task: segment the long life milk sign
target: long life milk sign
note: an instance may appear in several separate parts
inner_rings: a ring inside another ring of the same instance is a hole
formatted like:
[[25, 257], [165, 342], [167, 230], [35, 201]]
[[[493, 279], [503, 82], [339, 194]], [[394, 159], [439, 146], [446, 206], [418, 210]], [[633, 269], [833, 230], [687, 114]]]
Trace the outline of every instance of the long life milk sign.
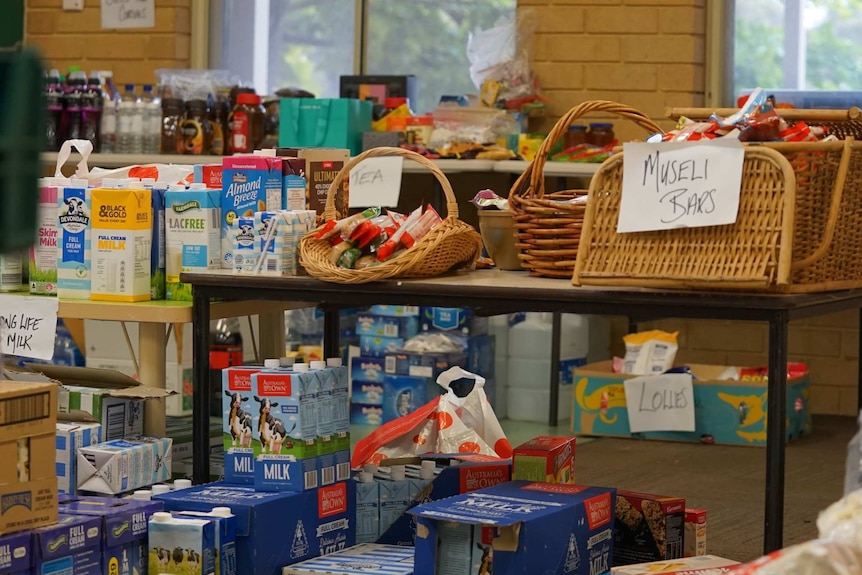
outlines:
[[736, 139], [728, 138], [708, 141], [653, 143], [628, 143], [624, 145], [622, 196], [617, 231], [621, 233], [723, 225], [735, 223], [738, 214], [744, 152], [742, 144]]
[[58, 301], [56, 297], [24, 297], [8, 295], [0, 295], [0, 351], [5, 354], [45, 360], [51, 360], [53, 355], [58, 313]]

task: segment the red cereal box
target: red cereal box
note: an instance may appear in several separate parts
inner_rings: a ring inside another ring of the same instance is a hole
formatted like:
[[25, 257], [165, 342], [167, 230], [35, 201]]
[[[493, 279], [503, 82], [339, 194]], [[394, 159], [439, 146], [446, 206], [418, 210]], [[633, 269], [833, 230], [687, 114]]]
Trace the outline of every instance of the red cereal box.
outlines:
[[685, 509], [684, 557], [702, 556], [706, 555], [706, 538], [707, 516], [706, 510], [698, 509]]
[[522, 444], [513, 450], [513, 480], [527, 480], [566, 484], [574, 484], [575, 437], [538, 436]]

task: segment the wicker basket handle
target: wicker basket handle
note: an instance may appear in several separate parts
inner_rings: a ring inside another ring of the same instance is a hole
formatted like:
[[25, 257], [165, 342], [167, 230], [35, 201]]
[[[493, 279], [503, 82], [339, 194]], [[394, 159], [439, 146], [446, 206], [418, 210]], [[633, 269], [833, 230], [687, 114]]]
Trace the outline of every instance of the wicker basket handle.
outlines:
[[659, 126], [643, 113], [633, 108], [616, 102], [603, 100], [593, 100], [584, 102], [572, 108], [558, 120], [538, 149], [535, 158], [528, 166], [510, 190], [510, 197], [519, 193], [525, 180], [529, 177], [530, 186], [524, 192], [524, 196], [541, 198], [544, 193], [543, 176], [543, 170], [551, 149], [561, 139], [572, 124], [586, 114], [593, 112], [606, 112], [615, 114], [632, 121], [650, 133], [664, 132]]
[[331, 183], [327, 193], [327, 197], [323, 216], [327, 220], [336, 218], [335, 199], [335, 192], [342, 183], [346, 174], [354, 167], [366, 158], [386, 156], [399, 156], [403, 158], [412, 160], [427, 167], [439, 183], [446, 197], [446, 211], [448, 219], [457, 220], [459, 216], [458, 204], [450, 182], [440, 168], [430, 160], [415, 152], [401, 148], [389, 147], [379, 147], [370, 149], [350, 159], [339, 172]]

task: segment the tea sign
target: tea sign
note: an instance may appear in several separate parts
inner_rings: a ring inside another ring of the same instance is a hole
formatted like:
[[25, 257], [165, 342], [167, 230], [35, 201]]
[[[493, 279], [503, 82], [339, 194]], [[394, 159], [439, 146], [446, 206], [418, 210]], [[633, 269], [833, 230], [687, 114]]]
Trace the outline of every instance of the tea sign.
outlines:
[[403, 157], [387, 157], [368, 157], [351, 169], [349, 175], [349, 208], [357, 207], [362, 208], [372, 206], [393, 207], [397, 206], [400, 193], [403, 164]]
[[617, 233], [640, 232], [681, 228], [715, 226], [735, 223], [738, 215], [744, 153], [743, 145], [734, 138], [690, 142], [624, 143], [622, 195]]

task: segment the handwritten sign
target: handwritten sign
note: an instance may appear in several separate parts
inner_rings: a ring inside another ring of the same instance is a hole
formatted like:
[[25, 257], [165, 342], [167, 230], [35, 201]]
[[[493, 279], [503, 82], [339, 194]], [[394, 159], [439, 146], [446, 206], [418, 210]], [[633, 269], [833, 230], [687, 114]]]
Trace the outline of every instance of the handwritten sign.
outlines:
[[56, 297], [23, 297], [7, 295], [0, 295], [0, 350], [4, 354], [47, 360], [53, 357], [58, 308], [58, 301]]
[[624, 382], [626, 402], [631, 432], [635, 433], [651, 431], [695, 431], [695, 413], [692, 380], [691, 374], [666, 374], [662, 375], [630, 378]]
[[621, 233], [731, 224], [737, 220], [744, 153], [742, 145], [738, 140], [729, 138], [708, 141], [688, 142], [671, 142], [655, 144], [641, 143], [628, 143], [624, 145], [622, 196], [617, 231]]
[[154, 0], [101, 0], [101, 24], [103, 29], [130, 28], [151, 28], [155, 26], [155, 11]]
[[349, 179], [349, 207], [360, 207], [377, 206], [392, 207], [397, 206], [400, 193], [403, 164], [403, 159], [399, 157], [373, 157], [364, 160], [350, 170]]

